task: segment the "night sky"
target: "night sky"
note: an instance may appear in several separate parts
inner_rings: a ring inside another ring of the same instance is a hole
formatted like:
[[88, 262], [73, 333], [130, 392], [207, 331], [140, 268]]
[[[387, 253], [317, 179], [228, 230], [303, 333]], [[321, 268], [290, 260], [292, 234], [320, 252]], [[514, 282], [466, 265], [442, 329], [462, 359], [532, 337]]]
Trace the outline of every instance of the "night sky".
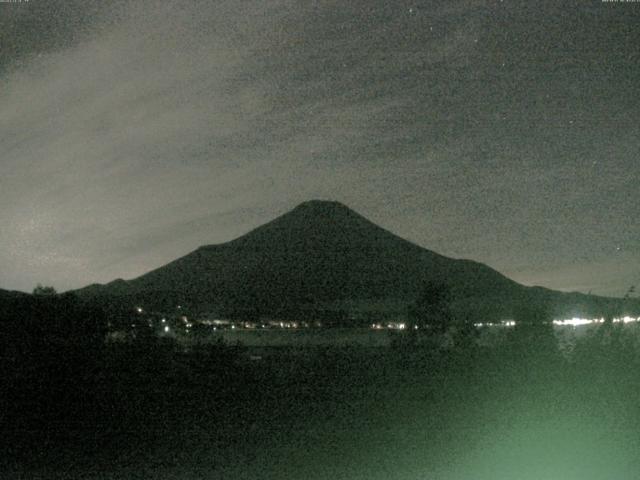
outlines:
[[397, 234], [441, 254], [484, 262], [523, 284], [620, 296], [640, 280], [640, 3], [590, 1], [316, 1], [164, 1], [32, 0], [21, 3], [0, 3], [0, 288], [30, 291], [38, 281], [63, 290], [142, 274], [206, 244], [226, 242], [310, 199], [336, 199]]

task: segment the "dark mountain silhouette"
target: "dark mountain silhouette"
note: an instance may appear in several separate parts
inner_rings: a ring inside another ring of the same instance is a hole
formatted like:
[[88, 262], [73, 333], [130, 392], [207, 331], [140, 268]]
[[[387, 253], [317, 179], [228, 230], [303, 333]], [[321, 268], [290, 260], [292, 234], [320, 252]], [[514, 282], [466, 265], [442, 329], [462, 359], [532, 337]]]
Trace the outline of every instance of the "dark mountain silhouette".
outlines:
[[376, 225], [338, 202], [310, 201], [233, 241], [224, 244], [204, 246], [185, 256], [133, 280], [117, 280], [105, 285], [92, 285], [78, 291], [82, 297], [144, 304], [147, 308], [159, 310], [175, 309], [179, 303], [192, 310], [230, 315], [269, 316], [324, 311], [338, 311], [352, 317], [365, 312], [405, 313], [427, 285], [437, 283], [450, 287], [455, 315], [490, 320], [510, 318], [524, 310], [524, 305], [554, 310], [554, 314], [595, 314], [604, 305], [610, 305], [617, 300], [574, 293], [568, 294], [537, 287], [522, 286], [487, 266], [473, 261], [448, 258], [409, 242]]
[[24, 298], [29, 296], [29, 294], [17, 291], [12, 291], [0, 289], [0, 301], [5, 300], [10, 300], [18, 298]]

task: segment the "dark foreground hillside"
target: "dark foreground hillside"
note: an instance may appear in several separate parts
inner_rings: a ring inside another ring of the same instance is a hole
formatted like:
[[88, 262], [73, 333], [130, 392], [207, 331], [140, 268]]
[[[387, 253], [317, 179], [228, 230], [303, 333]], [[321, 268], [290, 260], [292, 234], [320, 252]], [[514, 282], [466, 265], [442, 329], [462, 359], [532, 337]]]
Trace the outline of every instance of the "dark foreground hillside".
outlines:
[[294, 355], [286, 349], [260, 359], [238, 346], [212, 345], [185, 354], [172, 345], [150, 340], [131, 345], [112, 345], [96, 353], [65, 345], [49, 349], [43, 357], [32, 351], [11, 369], [3, 368], [1, 477], [39, 479], [204, 479], [408, 479], [499, 480], [555, 478], [625, 480], [640, 478], [640, 356], [635, 327], [604, 326], [581, 338], [570, 352], [558, 350], [553, 336], [545, 328], [511, 330], [491, 349], [472, 345], [442, 350], [424, 343], [417, 348], [410, 337], [399, 337], [391, 348], [318, 348]]

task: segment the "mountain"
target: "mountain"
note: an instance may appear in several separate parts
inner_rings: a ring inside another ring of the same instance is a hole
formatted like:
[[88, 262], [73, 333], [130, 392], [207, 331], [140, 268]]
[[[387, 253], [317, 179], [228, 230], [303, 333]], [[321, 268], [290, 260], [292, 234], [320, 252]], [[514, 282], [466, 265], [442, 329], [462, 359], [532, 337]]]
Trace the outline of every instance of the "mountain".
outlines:
[[29, 297], [29, 294], [17, 291], [12, 291], [0, 289], [0, 301], [5, 300], [10, 300], [20, 298], [24, 298]]
[[338, 202], [310, 201], [232, 241], [222, 244], [204, 246], [162, 267], [129, 281], [119, 279], [105, 285], [92, 285], [76, 292], [84, 298], [100, 298], [143, 305], [150, 309], [166, 311], [183, 304], [191, 310], [229, 315], [255, 316], [299, 315], [303, 312], [340, 312], [347, 317], [381, 314], [402, 314], [420, 295], [426, 285], [435, 283], [448, 286], [452, 295], [452, 304], [457, 315], [472, 316], [486, 320], [499, 320], [513, 317], [526, 306], [550, 308], [558, 315], [593, 314], [613, 304], [614, 300], [574, 293], [568, 294], [537, 287], [522, 286], [487, 266], [473, 261], [448, 258], [409, 242], [378, 226]]

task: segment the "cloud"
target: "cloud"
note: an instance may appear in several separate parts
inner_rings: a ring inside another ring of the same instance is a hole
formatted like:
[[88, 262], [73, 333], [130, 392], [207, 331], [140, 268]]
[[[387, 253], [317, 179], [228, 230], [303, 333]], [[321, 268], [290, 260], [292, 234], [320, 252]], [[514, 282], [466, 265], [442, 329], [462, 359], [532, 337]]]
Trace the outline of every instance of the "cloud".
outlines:
[[[327, 22], [316, 35], [305, 33], [312, 7], [299, 8], [294, 2], [219, 2], [215, 3], [149, 2], [123, 4], [92, 26], [83, 23], [83, 32], [96, 30], [78, 42], [32, 56], [22, 67], [1, 78], [0, 142], [2, 149], [0, 201], [4, 206], [1, 240], [8, 247], [1, 253], [5, 283], [18, 272], [17, 287], [26, 288], [37, 281], [51, 279], [65, 287], [118, 276], [135, 275], [194, 247], [206, 237], [212, 241], [228, 239], [247, 223], [246, 210], [281, 196], [283, 202], [334, 189], [331, 182], [352, 167], [342, 166], [318, 179], [307, 175], [317, 159], [344, 158], [369, 145], [371, 131], [383, 130], [385, 114], [402, 106], [403, 99], [358, 93], [385, 79], [365, 81], [368, 76], [385, 74], [380, 58], [359, 59], [367, 64], [346, 74], [320, 70], [324, 61], [340, 61], [341, 52], [332, 52], [338, 40], [326, 37]], [[216, 218], [235, 212], [240, 216], [224, 223], [225, 233], [215, 234]], [[379, 18], [371, 33], [379, 32], [383, 22]], [[397, 134], [390, 132], [380, 136], [383, 140]], [[352, 91], [359, 97], [345, 101]], [[358, 45], [343, 45], [358, 51]]]
[[[61, 289], [141, 274], [204, 244], [230, 240], [308, 198], [334, 198], [344, 202], [392, 230], [436, 251], [486, 261], [508, 273], [523, 266], [522, 256], [552, 265], [562, 258], [585, 262], [604, 258], [609, 244], [631, 244], [638, 229], [625, 224], [639, 208], [627, 198], [634, 187], [622, 180], [638, 143], [632, 131], [601, 130], [607, 123], [583, 105], [575, 107], [562, 78], [540, 84], [543, 72], [515, 65], [510, 75], [497, 71], [515, 38], [519, 55], [531, 58], [544, 38], [544, 28], [526, 43], [504, 25], [524, 29], [529, 24], [483, 1], [413, 3], [357, 0], [352, 2], [236, 1], [205, 2], [147, 1], [29, 3], [9, 21], [4, 17], [2, 41], [16, 33], [21, 39], [0, 64], [0, 123], [1, 287], [29, 289], [38, 282], [51, 283]], [[575, 240], [569, 227], [590, 230], [590, 235]], [[632, 119], [628, 111], [617, 116], [619, 123]], [[603, 198], [593, 195], [593, 188], [607, 193]], [[528, 91], [535, 102], [523, 100]]]

